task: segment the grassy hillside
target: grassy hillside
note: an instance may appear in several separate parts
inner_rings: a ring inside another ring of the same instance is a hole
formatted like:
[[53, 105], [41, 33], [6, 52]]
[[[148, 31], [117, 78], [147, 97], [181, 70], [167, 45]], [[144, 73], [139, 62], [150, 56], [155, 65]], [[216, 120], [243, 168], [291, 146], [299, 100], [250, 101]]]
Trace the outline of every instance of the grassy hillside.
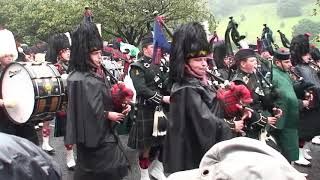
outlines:
[[[234, 16], [235, 21], [239, 23], [239, 30], [240, 34], [247, 35], [247, 41], [252, 43], [256, 43], [256, 37], [260, 37], [262, 32], [263, 26], [266, 23], [271, 29], [274, 32], [273, 35], [277, 43], [281, 46], [279, 34], [276, 32], [279, 28], [288, 38], [290, 41], [292, 34], [292, 27], [297, 24], [299, 20], [306, 18], [311, 20], [320, 22], [320, 16], [311, 16], [314, 4], [305, 5], [303, 8], [303, 16], [290, 18], [281, 18], [277, 16], [276, 11], [276, 3], [270, 3], [268, 4], [247, 6], [239, 9], [229, 16]], [[219, 22], [217, 29], [218, 35], [223, 38], [229, 19], [227, 17], [217, 21]], [[245, 16], [244, 17], [242, 22], [241, 17]], [[283, 27], [279, 26], [282, 24]]]

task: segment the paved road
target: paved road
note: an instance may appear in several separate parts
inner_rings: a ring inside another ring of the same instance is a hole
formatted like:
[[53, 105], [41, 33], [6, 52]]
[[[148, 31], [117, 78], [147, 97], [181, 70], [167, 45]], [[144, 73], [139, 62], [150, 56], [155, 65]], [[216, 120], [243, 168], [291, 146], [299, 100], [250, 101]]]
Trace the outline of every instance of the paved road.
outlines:
[[[308, 144], [311, 150], [311, 154], [313, 158], [311, 167], [307, 167], [295, 166], [300, 172], [303, 172], [309, 174], [308, 179], [309, 180], [319, 180], [320, 178], [320, 145]], [[53, 147], [54, 147], [56, 151], [55, 155], [53, 155], [53, 158], [60, 164], [62, 169], [63, 169], [63, 180], [73, 180], [73, 171], [71, 171], [67, 170], [65, 163], [65, 156], [66, 156], [64, 147], [63, 142], [63, 138], [51, 138], [51, 143]], [[127, 154], [132, 168], [127, 177], [126, 177], [122, 180], [139, 180], [140, 178], [139, 169], [137, 165], [137, 160], [138, 156], [137, 152], [129, 148], [125, 149]], [[120, 138], [124, 145], [126, 147], [125, 145], [127, 141], [127, 136], [120, 136]]]

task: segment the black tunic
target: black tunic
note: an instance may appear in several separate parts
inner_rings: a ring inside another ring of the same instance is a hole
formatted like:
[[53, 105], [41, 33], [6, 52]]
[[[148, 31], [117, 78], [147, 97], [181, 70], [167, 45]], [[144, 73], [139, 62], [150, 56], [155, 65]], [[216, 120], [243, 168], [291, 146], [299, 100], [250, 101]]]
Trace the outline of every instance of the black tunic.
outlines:
[[144, 56], [137, 62], [132, 64], [131, 63], [130, 76], [132, 79], [137, 95], [137, 104], [136, 108], [137, 114], [130, 132], [128, 143], [128, 146], [134, 149], [142, 149], [150, 147], [162, 145], [163, 139], [162, 137], [153, 137], [152, 134], [153, 130], [154, 114], [156, 106], [160, 105], [162, 100], [163, 94], [162, 90], [166, 88], [167, 71], [161, 65], [151, 64], [151, 58]]
[[173, 84], [171, 96], [169, 125], [164, 144], [164, 166], [166, 172], [171, 173], [184, 170], [193, 169], [198, 167], [203, 156], [214, 144], [232, 137], [231, 131], [227, 124], [223, 119], [223, 111], [220, 103], [215, 97], [215, 90], [201, 84], [199, 80], [193, 78], [189, 79], [186, 79], [182, 85], [177, 83]]
[[314, 95], [314, 102], [315, 102], [313, 107], [309, 109], [305, 109], [300, 113], [299, 130], [299, 136], [300, 138], [308, 141], [312, 139], [315, 135], [320, 135], [320, 123], [319, 119], [320, 109], [320, 80], [318, 76], [316, 71], [306, 64], [298, 64], [295, 69], [299, 75], [303, 77], [304, 81], [308, 83], [312, 83], [314, 86], [313, 91], [315, 92]]
[[77, 144], [77, 165], [74, 179], [78, 180], [90, 178], [92, 180], [105, 178], [107, 176], [113, 177], [113, 179], [120, 179], [127, 174], [128, 163], [118, 137], [113, 130], [112, 122], [106, 119], [105, 115], [105, 111], [113, 111], [110, 93], [110, 86], [104, 80], [93, 73], [87, 72], [79, 72], [75, 71], [70, 74], [68, 78], [68, 93], [69, 97], [68, 102], [67, 119], [66, 144]]

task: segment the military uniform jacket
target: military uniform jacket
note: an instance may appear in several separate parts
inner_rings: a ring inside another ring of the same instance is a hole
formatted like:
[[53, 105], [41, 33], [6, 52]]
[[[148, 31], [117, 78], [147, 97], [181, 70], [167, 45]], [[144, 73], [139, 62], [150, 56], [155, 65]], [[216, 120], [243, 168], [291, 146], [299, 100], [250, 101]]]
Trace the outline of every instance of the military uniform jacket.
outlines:
[[263, 108], [262, 101], [262, 97], [265, 95], [263, 89], [262, 85], [262, 81], [260, 79], [255, 73], [251, 74], [246, 73], [238, 69], [235, 75], [232, 79], [237, 84], [243, 84], [247, 86], [247, 88], [251, 91], [252, 99], [253, 97], [253, 102], [250, 106], [254, 111], [253, 115], [252, 115], [251, 119], [247, 120], [245, 120], [246, 126], [245, 132], [249, 132], [249, 136], [253, 138], [257, 138], [257, 132], [259, 132], [261, 128], [265, 127], [267, 123], [267, 117], [271, 115], [268, 111]]
[[157, 105], [161, 103], [163, 95], [160, 93], [161, 89], [165, 89], [166, 84], [165, 83], [165, 82], [167, 78], [167, 70], [163, 69], [163, 67], [159, 65], [153, 64], [151, 63], [152, 59], [148, 57], [144, 56], [136, 62], [132, 64], [131, 63], [130, 76], [133, 82], [133, 84], [137, 94], [137, 99], [139, 104], [144, 103], [144, 104], [148, 103], [148, 105]]
[[277, 121], [277, 125], [276, 123], [277, 129], [272, 133], [274, 134], [279, 146], [281, 149], [282, 153], [289, 161], [293, 161], [298, 159], [299, 155], [298, 138], [298, 132], [299, 110], [299, 101], [296, 96], [293, 86], [292, 81], [288, 73], [281, 70], [277, 67], [273, 67], [273, 78], [272, 82], [273, 86], [277, 88], [280, 93], [280, 98], [274, 102], [281, 109], [283, 113], [281, 117]]

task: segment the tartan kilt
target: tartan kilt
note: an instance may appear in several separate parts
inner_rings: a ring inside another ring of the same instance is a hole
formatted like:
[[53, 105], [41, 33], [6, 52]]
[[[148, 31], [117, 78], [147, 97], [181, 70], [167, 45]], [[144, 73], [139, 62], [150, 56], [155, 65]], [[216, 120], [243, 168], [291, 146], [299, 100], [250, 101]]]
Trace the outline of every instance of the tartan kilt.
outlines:
[[55, 121], [54, 133], [54, 137], [64, 137], [66, 134], [66, 122], [67, 118], [66, 117], [62, 117], [56, 116]]
[[152, 136], [153, 131], [154, 115], [155, 110], [156, 106], [148, 104], [147, 105], [139, 104], [138, 105], [137, 114], [135, 119], [133, 122], [132, 127], [129, 134], [128, 144], [129, 148], [142, 150], [146, 148], [151, 147], [162, 145], [164, 138], [165, 137], [156, 137]]

